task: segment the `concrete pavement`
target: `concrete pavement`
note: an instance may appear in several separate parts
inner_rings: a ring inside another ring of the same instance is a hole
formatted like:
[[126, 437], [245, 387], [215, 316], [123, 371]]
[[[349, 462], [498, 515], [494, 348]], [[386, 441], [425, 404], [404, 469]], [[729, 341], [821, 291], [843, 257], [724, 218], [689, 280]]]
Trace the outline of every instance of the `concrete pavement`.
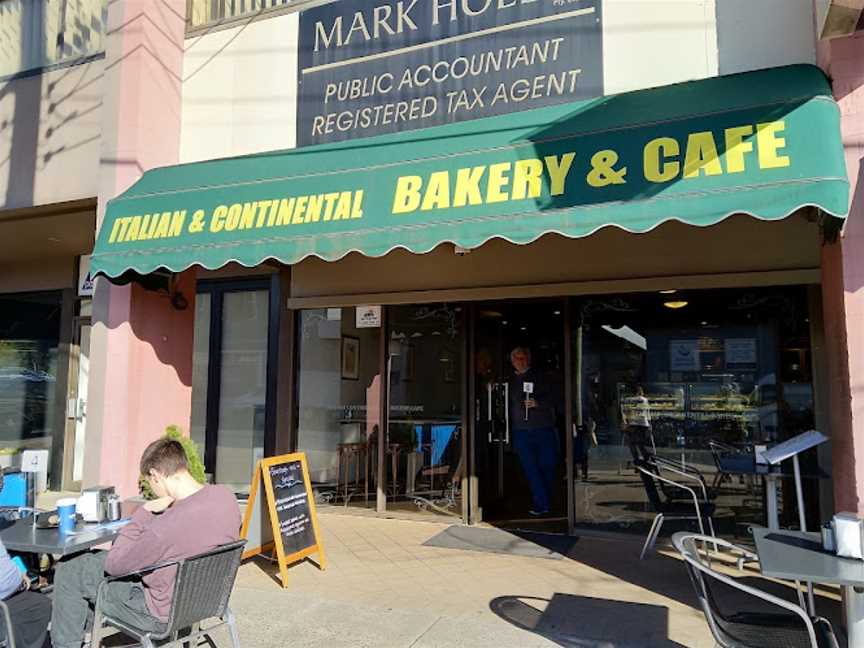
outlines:
[[[537, 648], [551, 646], [669, 648], [677, 646], [713, 647], [703, 616], [697, 609], [683, 565], [675, 558], [661, 555], [645, 562], [638, 561], [639, 542], [582, 537], [576, 546], [576, 559], [555, 560], [426, 547], [422, 543], [449, 525], [445, 524], [324, 513], [320, 517], [329, 569], [322, 572], [309, 561], [289, 569], [289, 588], [283, 591], [275, 579], [276, 567], [264, 559], [251, 560], [242, 567], [231, 604], [238, 615], [243, 646], [302, 646], [310, 648], [435, 648], [495, 646], [501, 648]], [[227, 636], [218, 636], [218, 645], [227, 645]]]

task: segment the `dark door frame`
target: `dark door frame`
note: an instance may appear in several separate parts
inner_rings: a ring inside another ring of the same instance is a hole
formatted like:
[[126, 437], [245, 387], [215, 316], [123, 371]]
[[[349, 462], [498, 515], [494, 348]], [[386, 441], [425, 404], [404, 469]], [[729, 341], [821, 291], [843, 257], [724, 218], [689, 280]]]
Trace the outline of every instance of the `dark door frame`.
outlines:
[[[510, 300], [482, 300], [468, 303], [466, 310], [467, 323], [465, 337], [467, 362], [463, 363], [467, 372], [465, 379], [467, 388], [463, 390], [467, 401], [463, 416], [466, 420], [468, 433], [463, 444], [463, 449], [468, 452], [469, 468], [466, 477], [468, 484], [468, 491], [463, 490], [463, 516], [466, 524], [476, 524], [482, 521], [482, 513], [479, 498], [479, 481], [481, 476], [477, 474], [476, 450], [479, 418], [481, 414], [476, 387], [476, 327], [477, 305], [481, 303], [491, 303], [503, 301], [513, 301], [526, 302], [531, 299], [519, 298]], [[555, 301], [559, 299], [562, 313], [563, 359], [565, 402], [565, 445], [567, 528], [568, 535], [575, 535], [575, 505], [573, 451], [573, 360], [571, 298], [561, 297], [556, 299], [538, 298], [544, 301]]]
[[282, 315], [279, 274], [274, 274], [269, 277], [244, 279], [211, 279], [197, 281], [196, 294], [208, 293], [211, 297], [209, 331], [207, 388], [204, 452], [205, 471], [213, 476], [215, 482], [216, 453], [218, 438], [222, 364], [221, 356], [223, 331], [222, 320], [224, 295], [231, 292], [268, 291], [269, 299], [268, 308], [267, 357], [264, 425], [264, 457], [273, 455], [276, 447], [276, 400], [279, 351], [279, 328]]

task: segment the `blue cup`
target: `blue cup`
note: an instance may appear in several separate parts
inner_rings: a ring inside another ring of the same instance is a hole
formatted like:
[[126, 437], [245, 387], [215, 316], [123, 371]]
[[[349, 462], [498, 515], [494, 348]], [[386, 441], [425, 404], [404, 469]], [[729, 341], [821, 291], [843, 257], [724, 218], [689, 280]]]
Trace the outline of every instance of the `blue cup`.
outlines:
[[58, 527], [61, 534], [67, 534], [73, 532], [76, 525], [76, 506], [77, 500], [74, 498], [65, 498], [57, 501], [57, 512], [59, 519]]

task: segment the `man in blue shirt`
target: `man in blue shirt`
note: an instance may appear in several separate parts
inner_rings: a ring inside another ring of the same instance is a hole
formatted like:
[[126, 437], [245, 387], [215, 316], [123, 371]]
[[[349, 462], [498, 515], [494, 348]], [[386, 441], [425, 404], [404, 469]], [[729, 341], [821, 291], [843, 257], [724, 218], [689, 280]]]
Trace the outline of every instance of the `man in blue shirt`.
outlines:
[[[9, 556], [0, 539], [0, 599], [8, 606], [16, 645], [20, 648], [50, 648], [51, 644], [48, 635], [48, 626], [51, 615], [51, 602], [47, 596], [27, 590], [28, 581]], [[6, 629], [0, 623], [0, 638], [5, 637]]]

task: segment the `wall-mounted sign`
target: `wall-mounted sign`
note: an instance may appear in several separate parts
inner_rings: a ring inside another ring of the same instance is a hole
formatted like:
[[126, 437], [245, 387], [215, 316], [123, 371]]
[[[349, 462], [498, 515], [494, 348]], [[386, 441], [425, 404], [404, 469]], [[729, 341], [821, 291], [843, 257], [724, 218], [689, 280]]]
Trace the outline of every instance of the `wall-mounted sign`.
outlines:
[[301, 13], [300, 25], [298, 145], [307, 145], [409, 130], [603, 95], [601, 0], [342, 0]]
[[382, 307], [379, 305], [361, 305], [356, 307], [356, 328], [379, 328], [381, 325], [381, 319]]
[[79, 257], [79, 268], [77, 293], [79, 297], [92, 297], [94, 293], [94, 287], [93, 278], [90, 272], [90, 263], [91, 259], [90, 255], [83, 255]]
[[677, 372], [699, 371], [701, 367], [700, 360], [699, 339], [686, 339], [684, 340], [672, 340], [669, 342], [670, 362], [670, 371]]
[[732, 364], [755, 364], [757, 361], [757, 344], [755, 338], [728, 338], [724, 340], [725, 350], [725, 360], [727, 365]]

